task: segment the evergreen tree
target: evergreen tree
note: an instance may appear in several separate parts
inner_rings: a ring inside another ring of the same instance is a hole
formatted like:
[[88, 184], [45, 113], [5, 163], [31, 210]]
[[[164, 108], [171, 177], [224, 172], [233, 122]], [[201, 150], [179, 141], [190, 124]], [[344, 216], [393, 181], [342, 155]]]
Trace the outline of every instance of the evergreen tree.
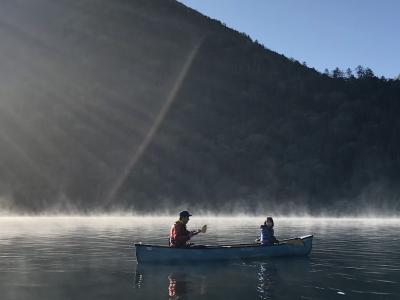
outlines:
[[334, 79], [335, 78], [343, 78], [344, 76], [344, 74], [342, 70], [341, 70], [337, 67], [333, 70], [332, 74]]
[[357, 75], [357, 78], [363, 78], [365, 73], [365, 70], [363, 66], [359, 65], [360, 66], [357, 66], [355, 70]]
[[367, 78], [374, 78], [375, 76], [374, 72], [369, 68], [366, 68], [364, 72], [364, 76], [362, 77]]
[[351, 68], [347, 68], [346, 73], [346, 77], [349, 78], [354, 78], [354, 76], [352, 72]]

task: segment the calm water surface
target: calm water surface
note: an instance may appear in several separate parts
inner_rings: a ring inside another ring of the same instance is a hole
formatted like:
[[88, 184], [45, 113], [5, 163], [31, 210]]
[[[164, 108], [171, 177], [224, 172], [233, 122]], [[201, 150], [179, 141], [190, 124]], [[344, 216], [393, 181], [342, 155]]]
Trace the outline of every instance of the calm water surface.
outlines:
[[[301, 219], [275, 219], [275, 229], [278, 239], [307, 234], [315, 234], [312, 254], [307, 258], [280, 258], [258, 261], [223, 264], [206, 264], [190, 266], [145, 266], [137, 265], [134, 252], [133, 242], [166, 244], [169, 226], [174, 222], [174, 218], [94, 217], [86, 218], [80, 217], [56, 218], [4, 217], [0, 219], [0, 299], [7, 299], [86, 299], [325, 299], [400, 299], [400, 239], [399, 230], [400, 220], [372, 221], [365, 220]], [[208, 223], [208, 232], [193, 239], [197, 244], [244, 243], [254, 241], [263, 218], [192, 218], [188, 227], [194, 229]]]

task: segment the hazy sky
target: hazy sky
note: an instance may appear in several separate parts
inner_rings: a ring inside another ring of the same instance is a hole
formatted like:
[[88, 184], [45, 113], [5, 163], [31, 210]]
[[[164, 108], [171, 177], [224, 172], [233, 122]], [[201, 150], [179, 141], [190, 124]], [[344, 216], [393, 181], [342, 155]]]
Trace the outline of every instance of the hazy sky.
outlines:
[[203, 14], [222, 21], [228, 26], [237, 30], [248, 34], [271, 50], [281, 53], [288, 57], [293, 57], [301, 62], [306, 61], [308, 65], [322, 71], [326, 68], [332, 69], [338, 66], [343, 69], [349, 67], [353, 69], [358, 65], [369, 66], [379, 76], [394, 77], [400, 74], [400, 0], [395, 0], [178, 0], [199, 11]]

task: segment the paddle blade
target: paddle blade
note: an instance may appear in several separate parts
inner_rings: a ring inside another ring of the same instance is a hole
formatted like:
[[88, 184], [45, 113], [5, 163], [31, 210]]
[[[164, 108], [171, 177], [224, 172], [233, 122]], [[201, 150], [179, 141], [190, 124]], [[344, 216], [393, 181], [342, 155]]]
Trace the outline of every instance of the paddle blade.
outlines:
[[201, 229], [202, 234], [203, 233], [206, 233], [207, 229], [207, 225], [203, 225]]

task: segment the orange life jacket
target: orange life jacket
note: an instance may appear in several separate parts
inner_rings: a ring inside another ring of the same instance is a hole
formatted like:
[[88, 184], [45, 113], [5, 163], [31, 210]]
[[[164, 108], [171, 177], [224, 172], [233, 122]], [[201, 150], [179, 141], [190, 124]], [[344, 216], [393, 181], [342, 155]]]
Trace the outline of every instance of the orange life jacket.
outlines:
[[172, 226], [170, 232], [170, 236], [169, 243], [170, 247], [184, 247], [186, 244], [190, 239], [190, 232], [186, 229], [186, 225], [182, 223], [182, 222], [178, 220]]

